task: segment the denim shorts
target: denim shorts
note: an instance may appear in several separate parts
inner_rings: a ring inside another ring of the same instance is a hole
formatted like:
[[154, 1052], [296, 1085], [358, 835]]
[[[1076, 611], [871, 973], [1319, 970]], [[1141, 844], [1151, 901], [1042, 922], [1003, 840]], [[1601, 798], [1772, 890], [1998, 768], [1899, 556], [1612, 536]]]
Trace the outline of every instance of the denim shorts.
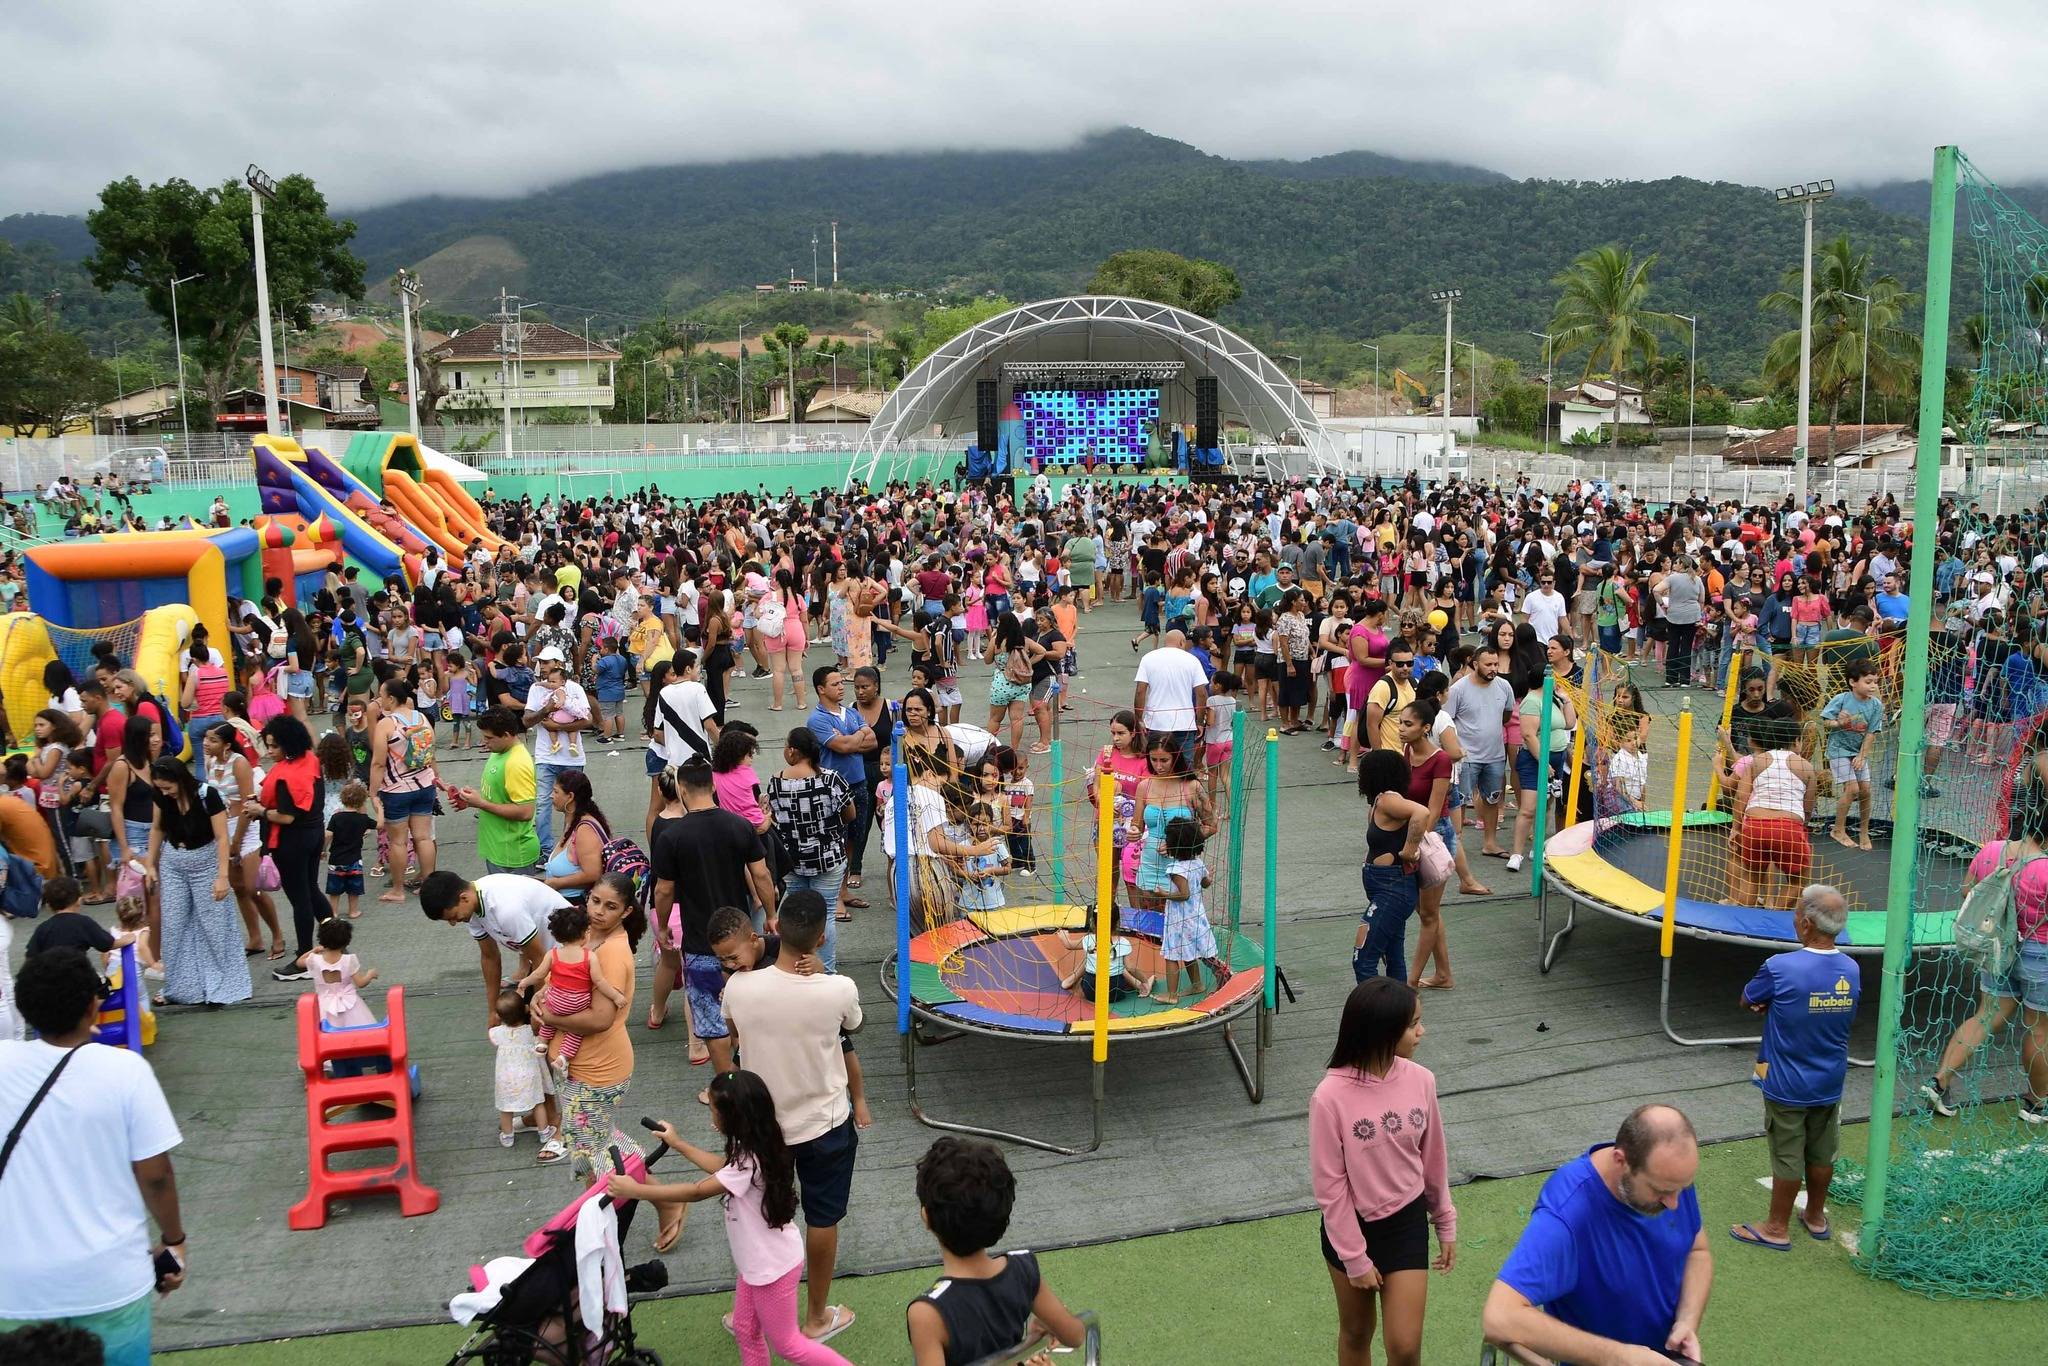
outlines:
[[330, 866], [325, 879], [325, 891], [328, 896], [352, 895], [361, 896], [365, 889], [365, 879], [362, 864], [359, 862], [348, 867]]
[[1831, 774], [1837, 786], [1851, 782], [1869, 784], [1870, 774], [1867, 762], [1848, 756], [1830, 756], [1828, 761]]
[[692, 1031], [697, 1038], [709, 1040], [729, 1037], [730, 1031], [722, 1011], [722, 992], [727, 978], [719, 958], [708, 954], [684, 953], [683, 958], [683, 983], [690, 1012]]
[[425, 787], [412, 792], [398, 792], [384, 791], [379, 794], [386, 824], [394, 824], [416, 817], [431, 817], [434, 809], [435, 791], [433, 787]]
[[2020, 944], [2017, 961], [2003, 978], [1995, 981], [1986, 976], [1982, 987], [1987, 993], [2005, 999], [2017, 1000], [2028, 1010], [2048, 1013], [2048, 943], [2028, 939]]
[[1494, 803], [1500, 800], [1505, 788], [1507, 767], [1505, 761], [1483, 762], [1468, 759], [1463, 764], [1463, 785], [1469, 797], [1488, 803]]
[[309, 699], [315, 695], [315, 681], [311, 670], [301, 670], [286, 676], [286, 697]]
[[1822, 625], [1818, 623], [1802, 623], [1794, 622], [1792, 628], [1792, 643], [1795, 648], [1816, 648], [1822, 643]]
[[647, 776], [651, 778], [660, 774], [667, 765], [667, 761], [664, 756], [652, 749], [645, 751], [645, 767]]

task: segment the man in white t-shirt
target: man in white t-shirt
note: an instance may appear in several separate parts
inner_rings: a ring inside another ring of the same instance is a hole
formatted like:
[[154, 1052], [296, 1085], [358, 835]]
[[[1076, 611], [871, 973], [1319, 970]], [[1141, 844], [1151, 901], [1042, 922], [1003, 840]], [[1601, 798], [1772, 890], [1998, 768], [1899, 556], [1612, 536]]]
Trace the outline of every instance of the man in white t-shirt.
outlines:
[[1546, 644], [1558, 634], [1569, 608], [1568, 600], [1556, 589], [1554, 574], [1546, 567], [1539, 576], [1537, 588], [1528, 595], [1524, 602], [1524, 612], [1539, 641]]
[[[20, 1013], [40, 1037], [32, 1042], [0, 1041], [0, 1135], [19, 1130], [0, 1185], [0, 1334], [36, 1321], [63, 1321], [99, 1339], [107, 1366], [148, 1366], [153, 1300], [183, 1284], [188, 1253], [170, 1152], [182, 1138], [152, 1069], [139, 1053], [90, 1041], [106, 990], [98, 970], [82, 949], [56, 949], [25, 961], [15, 986]], [[161, 1237], [154, 1243], [148, 1233], [153, 1219]]]
[[846, 1071], [844, 1036], [863, 1024], [858, 987], [851, 978], [832, 973], [798, 971], [799, 962], [822, 948], [828, 910], [817, 891], [793, 890], [776, 908], [780, 939], [776, 965], [732, 974], [721, 998], [725, 1017], [742, 1039], [747, 1068], [762, 1079], [774, 1101], [778, 1124], [794, 1159], [805, 1228], [807, 1302], [800, 1326], [813, 1338], [829, 1337], [853, 1318], [849, 1311], [828, 1302], [838, 1243], [838, 1227], [846, 1212], [859, 1140]]
[[561, 773], [585, 767], [585, 749], [581, 734], [590, 726], [591, 706], [584, 688], [569, 677], [564, 652], [555, 645], [541, 649], [535, 661], [535, 678], [524, 704], [524, 722], [535, 731], [534, 757], [536, 768], [535, 827], [544, 856], [552, 851], [552, 793]]
[[1190, 763], [1197, 763], [1202, 748], [1196, 744], [1207, 708], [1208, 678], [1199, 661], [1186, 647], [1186, 636], [1175, 629], [1165, 634], [1162, 645], [1144, 654], [1135, 675], [1133, 708], [1147, 733], [1173, 735], [1190, 756]]
[[654, 737], [648, 747], [668, 765], [678, 766], [696, 757], [708, 763], [720, 729], [715, 705], [700, 680], [696, 653], [684, 648], [674, 654], [671, 681], [660, 690], [655, 708]]

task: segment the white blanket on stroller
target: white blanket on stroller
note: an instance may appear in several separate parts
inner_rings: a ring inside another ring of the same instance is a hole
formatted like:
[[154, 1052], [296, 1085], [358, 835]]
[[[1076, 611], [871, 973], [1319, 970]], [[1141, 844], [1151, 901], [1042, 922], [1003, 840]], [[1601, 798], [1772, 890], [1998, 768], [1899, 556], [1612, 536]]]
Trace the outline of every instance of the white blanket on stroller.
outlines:
[[467, 1325], [479, 1316], [494, 1309], [500, 1301], [505, 1286], [533, 1264], [533, 1259], [507, 1256], [492, 1259], [483, 1265], [485, 1284], [481, 1289], [460, 1293], [449, 1301], [449, 1310], [455, 1322]]
[[577, 1213], [575, 1229], [575, 1248], [580, 1310], [585, 1329], [601, 1337], [605, 1331], [604, 1317], [606, 1310], [622, 1314], [628, 1309], [623, 1262], [618, 1239], [616, 1214], [610, 1201], [598, 1195], [584, 1201]]

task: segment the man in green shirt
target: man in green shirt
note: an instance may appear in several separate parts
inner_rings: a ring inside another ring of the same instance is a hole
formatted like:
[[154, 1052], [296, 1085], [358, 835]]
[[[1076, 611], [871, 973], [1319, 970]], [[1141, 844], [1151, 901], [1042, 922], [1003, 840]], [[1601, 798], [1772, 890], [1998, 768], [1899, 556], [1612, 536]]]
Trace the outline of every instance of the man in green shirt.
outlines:
[[1066, 543], [1062, 555], [1068, 581], [1075, 588], [1080, 610], [1088, 612], [1095, 597], [1095, 577], [1097, 545], [1094, 537], [1079, 527]]
[[519, 739], [523, 726], [519, 715], [503, 706], [489, 708], [477, 720], [477, 728], [491, 754], [477, 787], [457, 789], [455, 795], [458, 806], [477, 810], [477, 849], [491, 873], [530, 873], [539, 862], [541, 851], [534, 821], [537, 784], [535, 761]]

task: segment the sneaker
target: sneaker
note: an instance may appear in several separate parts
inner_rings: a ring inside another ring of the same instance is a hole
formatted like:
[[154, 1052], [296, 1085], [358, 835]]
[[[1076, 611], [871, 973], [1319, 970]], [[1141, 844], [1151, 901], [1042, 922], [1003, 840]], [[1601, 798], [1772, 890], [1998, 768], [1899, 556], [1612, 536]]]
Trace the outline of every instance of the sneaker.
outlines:
[[769, 670], [758, 667], [748, 676], [753, 679], [765, 679], [772, 676]]
[[1324, 751], [1334, 751], [1339, 748], [1337, 739], [1327, 737], [1320, 747]]
[[1931, 1077], [1921, 1085], [1920, 1094], [1927, 1100], [1934, 1111], [1944, 1117], [1956, 1117], [1958, 1110], [1948, 1086]]
[[2030, 1097], [2022, 1101], [2019, 1110], [2019, 1116], [2024, 1122], [2032, 1124], [2048, 1124], [2048, 1096]]
[[1519, 871], [1523, 866], [1523, 855], [1516, 854], [1510, 856], [1505, 863], [1506, 870], [1512, 872]]
[[515, 1145], [515, 1134], [511, 1132], [505, 1132], [501, 1131], [498, 1136], [498, 1140], [501, 1147], [509, 1149]]
[[310, 980], [312, 975], [309, 969], [296, 964], [292, 964], [274, 971], [270, 974], [275, 982], [293, 982]]

